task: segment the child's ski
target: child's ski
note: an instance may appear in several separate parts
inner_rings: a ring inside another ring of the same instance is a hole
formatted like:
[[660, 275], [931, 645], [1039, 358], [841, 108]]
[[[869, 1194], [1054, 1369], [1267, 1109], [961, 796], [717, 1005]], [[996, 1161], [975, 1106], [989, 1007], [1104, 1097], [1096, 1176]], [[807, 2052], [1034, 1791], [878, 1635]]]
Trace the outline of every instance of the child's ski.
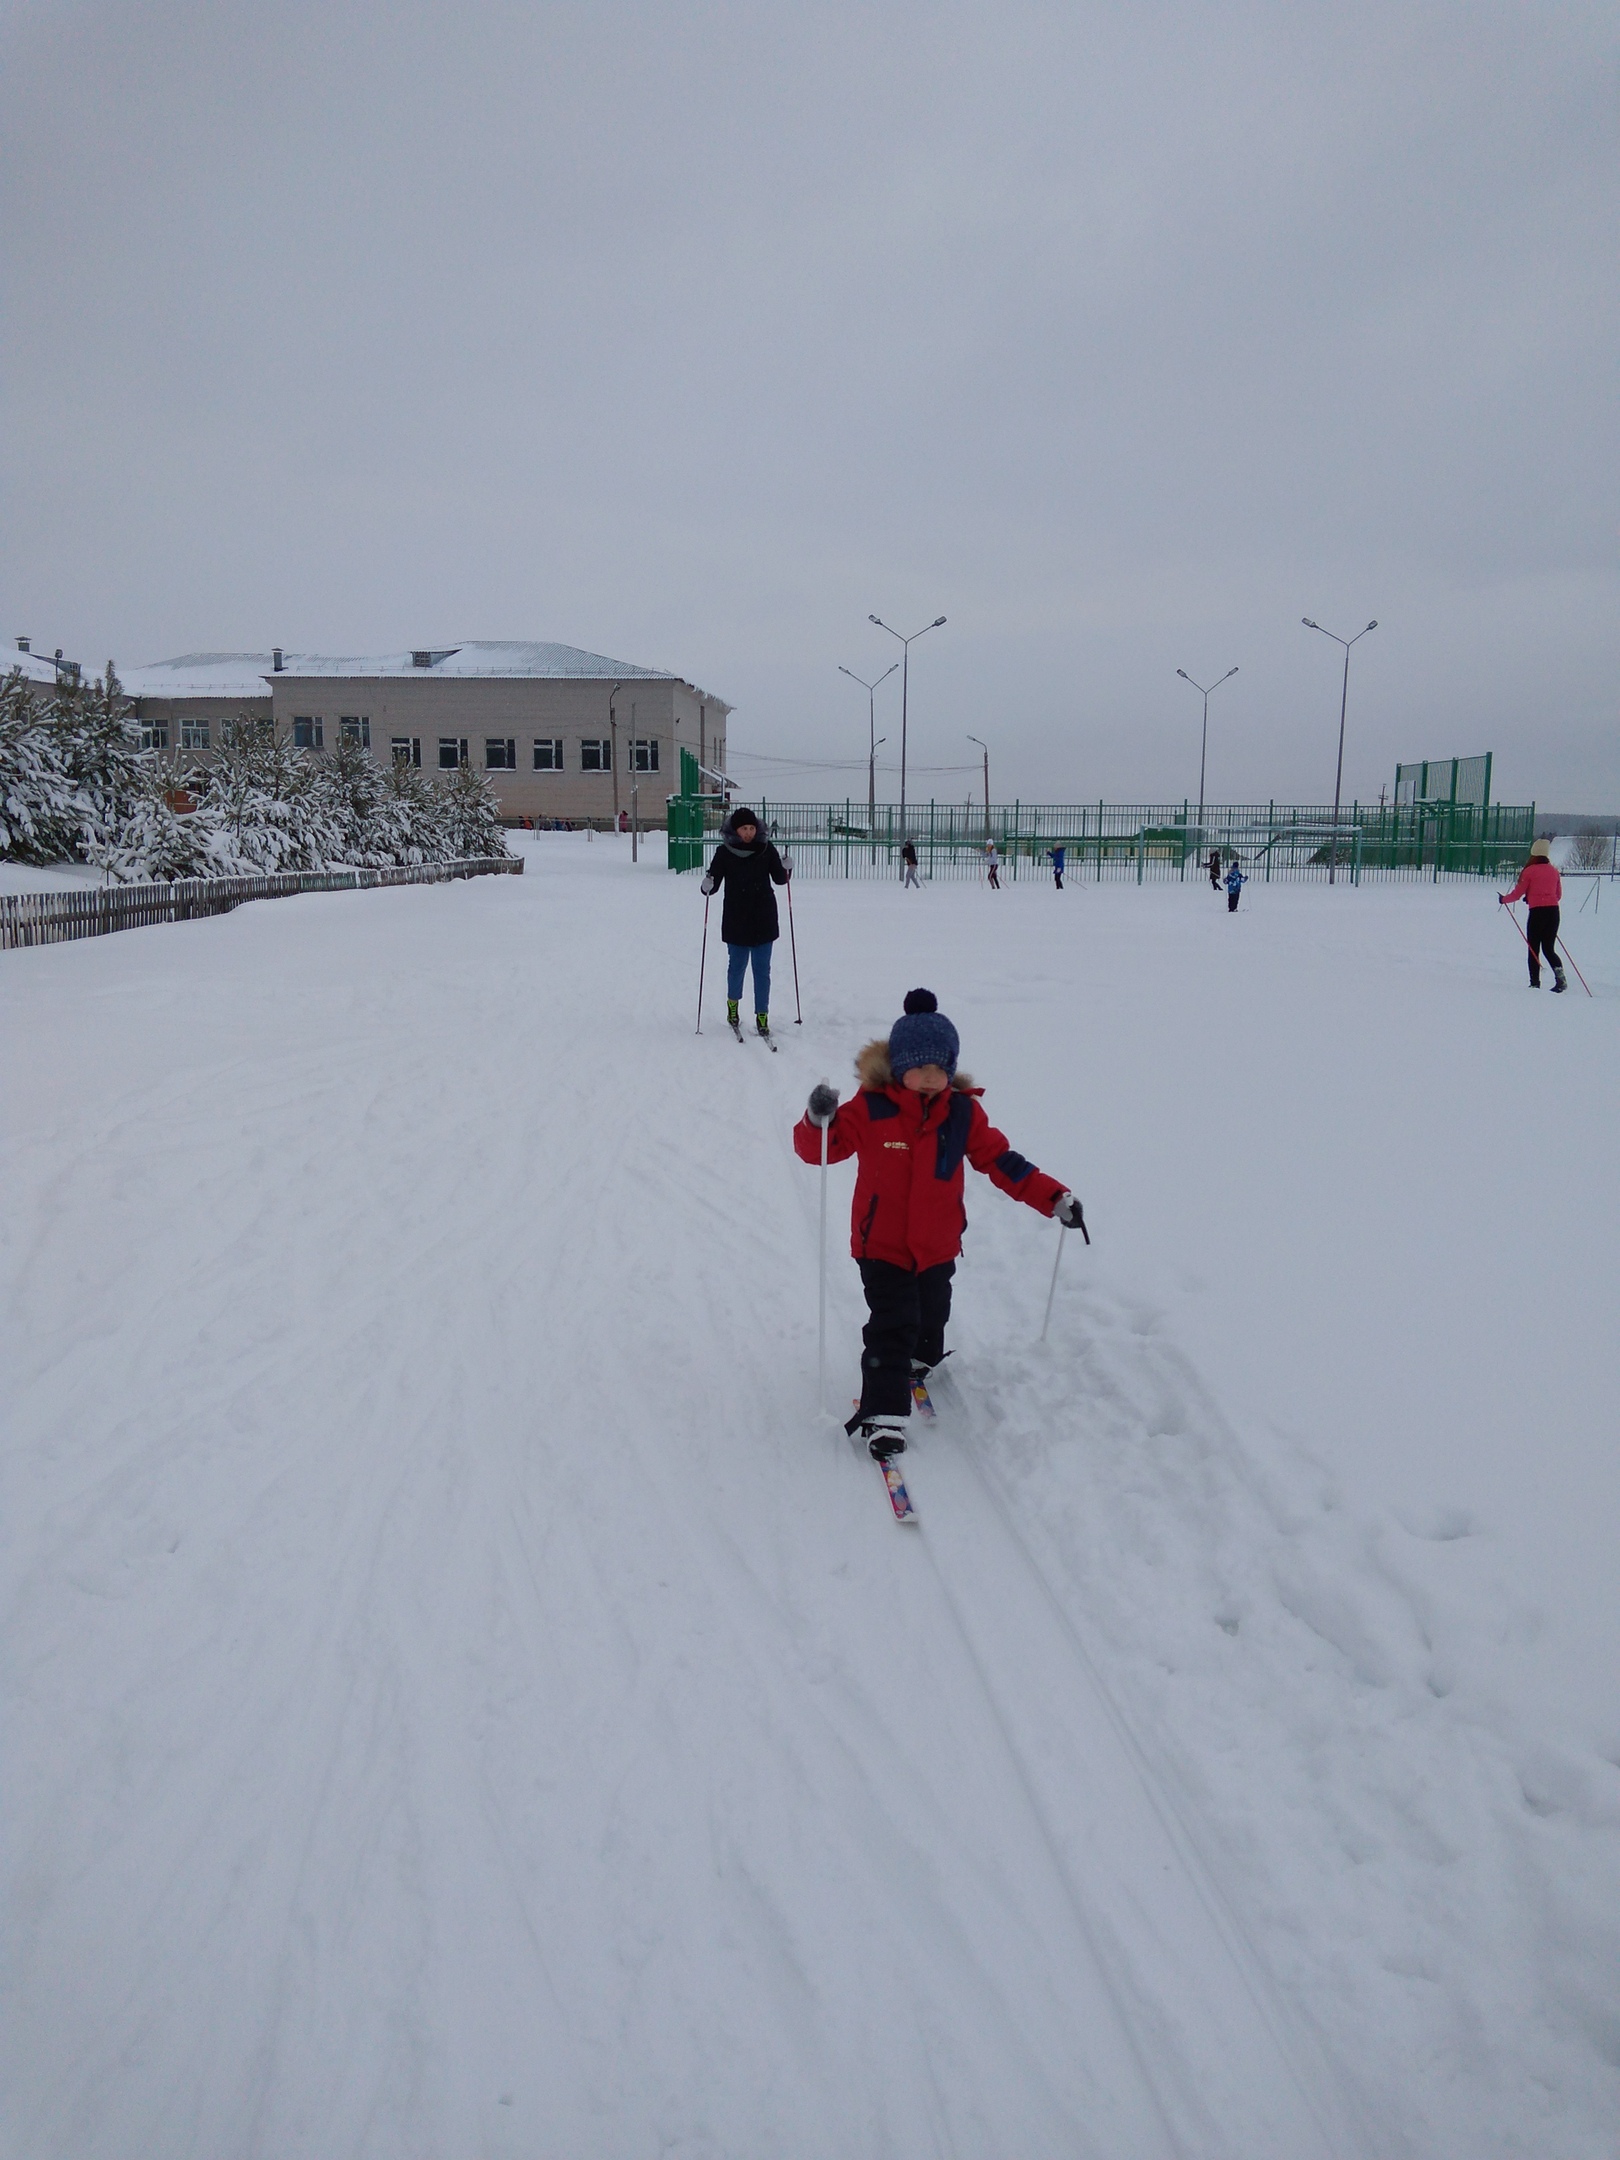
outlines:
[[912, 1394], [914, 1405], [921, 1416], [931, 1421], [936, 1418], [937, 1413], [929, 1393], [925, 1376], [919, 1373], [914, 1376], [912, 1382]]
[[[881, 1471], [895, 1517], [898, 1522], [916, 1524], [919, 1518], [898, 1465], [893, 1457], [870, 1457]], [[859, 1456], [869, 1456], [865, 1440], [856, 1432], [851, 1431], [850, 1436], [852, 1445]]]
[[878, 1459], [878, 1466], [882, 1474], [895, 1519], [902, 1524], [918, 1524], [919, 1518], [911, 1499], [898, 1464], [893, 1457]]

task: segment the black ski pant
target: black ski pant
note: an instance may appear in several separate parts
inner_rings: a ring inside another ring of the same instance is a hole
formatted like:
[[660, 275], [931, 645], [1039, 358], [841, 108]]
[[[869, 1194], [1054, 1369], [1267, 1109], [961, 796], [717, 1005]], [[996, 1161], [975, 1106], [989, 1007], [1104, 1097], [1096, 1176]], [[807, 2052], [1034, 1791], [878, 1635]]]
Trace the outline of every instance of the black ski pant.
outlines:
[[1229, 912], [1234, 912], [1238, 909], [1240, 893], [1232, 890], [1228, 895], [1228, 906]]
[[955, 1263], [951, 1261], [918, 1271], [879, 1261], [863, 1260], [859, 1264], [870, 1316], [863, 1332], [862, 1389], [859, 1416], [895, 1418], [910, 1416], [913, 1360], [931, 1367], [944, 1356], [944, 1331], [950, 1314]]
[[1526, 935], [1529, 948], [1529, 979], [1532, 987], [1540, 986], [1540, 960], [1544, 953], [1548, 965], [1556, 970], [1560, 966], [1555, 949], [1560, 923], [1560, 907], [1554, 906], [1530, 907], [1528, 911]]

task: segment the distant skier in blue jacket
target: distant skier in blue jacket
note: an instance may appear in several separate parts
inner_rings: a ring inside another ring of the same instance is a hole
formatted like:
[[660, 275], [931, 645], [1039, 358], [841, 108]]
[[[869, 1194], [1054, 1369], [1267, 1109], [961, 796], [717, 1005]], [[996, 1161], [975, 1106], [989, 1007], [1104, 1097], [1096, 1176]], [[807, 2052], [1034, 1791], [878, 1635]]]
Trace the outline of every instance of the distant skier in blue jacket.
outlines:
[[1234, 856], [1225, 879], [1229, 912], [1235, 912], [1239, 904], [1239, 898], [1242, 887], [1247, 881], [1245, 874], [1241, 871], [1237, 858]]

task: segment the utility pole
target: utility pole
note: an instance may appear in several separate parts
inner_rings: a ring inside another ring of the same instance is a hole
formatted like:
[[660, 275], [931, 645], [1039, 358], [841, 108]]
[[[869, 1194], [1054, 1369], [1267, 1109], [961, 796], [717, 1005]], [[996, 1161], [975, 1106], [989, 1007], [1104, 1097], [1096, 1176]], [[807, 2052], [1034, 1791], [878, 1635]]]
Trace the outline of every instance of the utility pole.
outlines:
[[617, 754], [617, 727], [615, 699], [623, 687], [621, 682], [613, 686], [609, 696], [610, 718], [610, 760], [612, 776], [612, 814], [613, 830], [618, 831], [619, 809], [618, 759]]

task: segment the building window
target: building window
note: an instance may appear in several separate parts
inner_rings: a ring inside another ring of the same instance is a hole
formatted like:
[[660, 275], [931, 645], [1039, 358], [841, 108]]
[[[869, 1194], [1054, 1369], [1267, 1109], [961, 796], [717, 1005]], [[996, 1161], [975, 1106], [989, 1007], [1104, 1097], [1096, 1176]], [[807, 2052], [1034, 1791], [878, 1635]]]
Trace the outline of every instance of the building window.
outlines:
[[167, 720], [153, 720], [140, 723], [140, 748], [144, 751], [166, 751], [169, 747], [169, 725]]
[[607, 772], [612, 770], [612, 738], [599, 739], [583, 739], [581, 745], [581, 770], [586, 771]]
[[371, 748], [370, 723], [368, 716], [345, 716], [340, 719], [340, 730], [344, 739], [366, 749]]
[[397, 766], [408, 766], [419, 768], [421, 764], [421, 739], [413, 737], [393, 737], [391, 741], [392, 762]]
[[534, 738], [533, 743], [533, 769], [537, 771], [560, 771], [564, 769], [562, 740], [553, 738]]
[[486, 767], [491, 770], [515, 771], [516, 767], [515, 748], [515, 739], [485, 738]]
[[468, 739], [438, 738], [438, 761], [440, 769], [451, 770], [468, 764]]
[[181, 749], [195, 751], [200, 750], [207, 751], [210, 747], [210, 723], [206, 720], [182, 720], [181, 727]]
[[293, 723], [294, 746], [306, 749], [324, 749], [323, 717], [295, 717]]
[[659, 741], [655, 739], [632, 739], [630, 746], [632, 771], [640, 773], [659, 771]]

